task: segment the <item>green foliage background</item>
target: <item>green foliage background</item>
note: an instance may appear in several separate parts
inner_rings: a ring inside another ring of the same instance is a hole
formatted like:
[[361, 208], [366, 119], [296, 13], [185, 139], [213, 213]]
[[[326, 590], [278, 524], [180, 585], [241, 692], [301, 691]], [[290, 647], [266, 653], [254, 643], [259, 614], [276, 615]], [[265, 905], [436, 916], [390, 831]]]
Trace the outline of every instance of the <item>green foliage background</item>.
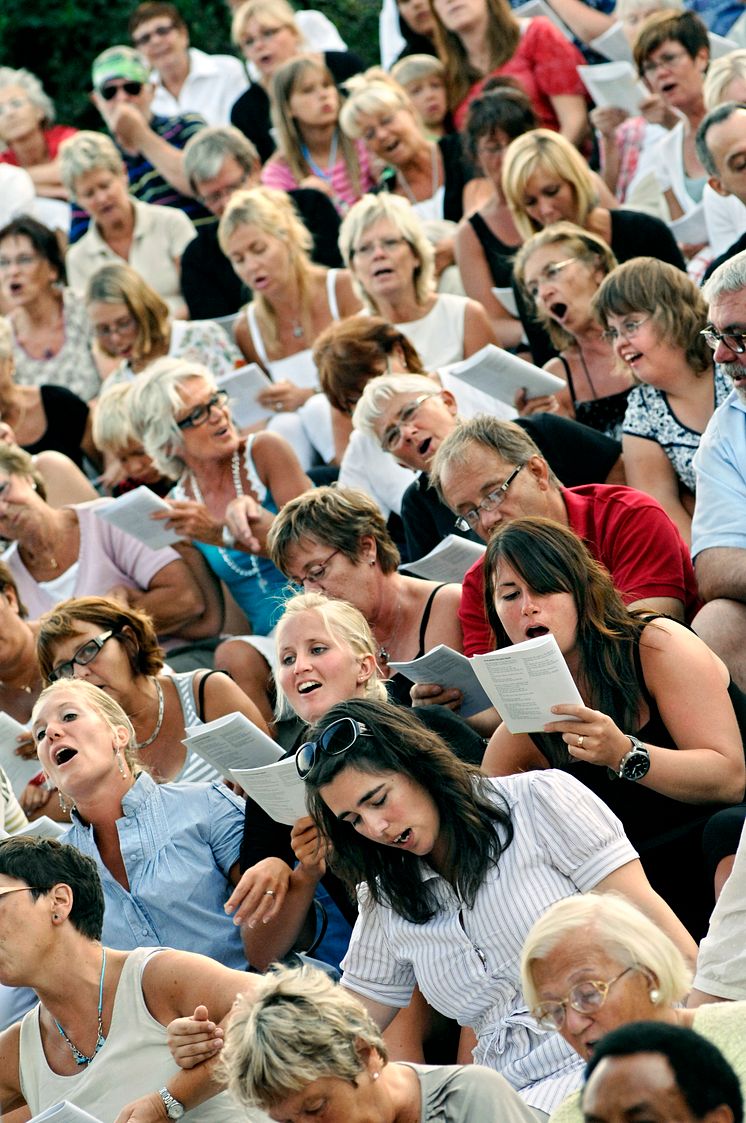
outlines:
[[[138, 0], [43, 0], [34, 4], [28, 0], [0, 0], [0, 64], [27, 68], [38, 75], [56, 104], [58, 122], [84, 127], [100, 128], [100, 119], [88, 100], [91, 61], [100, 51], [118, 42], [128, 43], [127, 19]], [[335, 23], [350, 49], [357, 51], [371, 65], [378, 61], [378, 22], [379, 0], [324, 0], [313, 6], [323, 12]], [[230, 52], [230, 17], [223, 0], [175, 0], [190, 29], [192, 44], [209, 52]]]

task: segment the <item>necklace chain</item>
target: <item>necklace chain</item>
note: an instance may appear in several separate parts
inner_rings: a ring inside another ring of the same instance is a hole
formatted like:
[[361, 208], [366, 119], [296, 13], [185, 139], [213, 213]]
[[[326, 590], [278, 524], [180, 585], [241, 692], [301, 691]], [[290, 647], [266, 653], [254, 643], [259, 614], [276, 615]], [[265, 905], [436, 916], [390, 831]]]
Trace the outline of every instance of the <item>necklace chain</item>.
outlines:
[[158, 701], [158, 711], [156, 724], [152, 733], [147, 739], [142, 742], [135, 742], [134, 748], [139, 751], [147, 747], [153, 743], [158, 736], [161, 730], [164, 714], [164, 696], [162, 688], [156, 676], [151, 676], [151, 680], [154, 684], [156, 689]]
[[[429, 198], [434, 197], [439, 185], [438, 150], [436, 143], [431, 143], [431, 190]], [[396, 169], [396, 178], [411, 203], [415, 205], [425, 200], [418, 200], [411, 188], [402, 170]]]
[[[234, 572], [240, 576], [257, 578], [262, 592], [266, 592], [266, 582], [260, 571], [257, 559], [253, 554], [246, 555], [249, 561], [249, 568], [245, 569], [236, 562], [227, 548], [218, 547], [219, 553], [226, 565]], [[231, 471], [235, 494], [237, 498], [244, 497], [244, 491], [240, 473], [240, 453], [237, 448], [231, 459]], [[196, 500], [204, 505], [204, 499], [194, 474], [190, 473], [192, 491]]]
[[103, 1007], [103, 991], [106, 963], [106, 949], [102, 947], [102, 963], [99, 988], [98, 1013], [98, 1032], [96, 1044], [92, 1055], [86, 1055], [71, 1041], [59, 1021], [54, 1017], [55, 1024], [61, 1036], [70, 1049], [77, 1065], [86, 1065], [91, 1063], [105, 1043], [106, 1039], [103, 1033], [102, 1011]]
[[397, 602], [395, 620], [393, 628], [389, 631], [389, 645], [387, 646], [383, 643], [380, 644], [377, 656], [379, 662], [384, 665], [388, 664], [391, 655], [390, 648], [395, 641], [397, 637], [400, 622], [402, 594], [400, 590]]

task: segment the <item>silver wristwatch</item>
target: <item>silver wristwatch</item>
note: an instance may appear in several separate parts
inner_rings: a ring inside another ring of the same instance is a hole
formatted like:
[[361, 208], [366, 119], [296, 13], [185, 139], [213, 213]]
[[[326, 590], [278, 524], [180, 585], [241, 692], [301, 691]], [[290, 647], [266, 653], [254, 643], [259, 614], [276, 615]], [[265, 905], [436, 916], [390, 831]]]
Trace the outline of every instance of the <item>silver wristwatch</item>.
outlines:
[[631, 746], [630, 750], [621, 758], [617, 773], [620, 778], [633, 782], [641, 779], [648, 773], [650, 766], [650, 755], [648, 750], [639, 739], [631, 735], [626, 734]]
[[163, 1101], [167, 1115], [172, 1120], [179, 1120], [185, 1113], [185, 1106], [172, 1095], [165, 1086], [157, 1091]]

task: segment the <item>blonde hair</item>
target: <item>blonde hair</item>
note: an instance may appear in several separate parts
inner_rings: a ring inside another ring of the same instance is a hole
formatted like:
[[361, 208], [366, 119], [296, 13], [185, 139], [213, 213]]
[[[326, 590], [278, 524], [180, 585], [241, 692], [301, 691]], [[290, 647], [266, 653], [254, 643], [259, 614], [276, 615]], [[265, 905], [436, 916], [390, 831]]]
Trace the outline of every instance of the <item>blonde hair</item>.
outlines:
[[379, 1029], [362, 1004], [350, 991], [334, 983], [325, 972], [313, 967], [289, 968], [277, 964], [269, 974], [257, 977], [252, 1001], [240, 996], [227, 1030], [220, 1066], [232, 1097], [245, 1108], [269, 1108], [321, 1078], [335, 1078], [354, 1085], [365, 1066], [364, 1056], [374, 1049], [385, 1065], [387, 1050]]
[[[368, 194], [355, 203], [343, 220], [339, 234], [339, 248], [346, 266], [351, 269], [355, 253], [355, 245], [366, 230], [379, 220], [387, 219], [395, 226], [400, 236], [408, 242], [419, 262], [415, 267], [413, 280], [417, 304], [423, 305], [433, 290], [434, 278], [434, 250], [427, 237], [420, 217], [407, 200], [391, 193], [385, 192], [377, 195]], [[378, 307], [352, 271], [354, 288], [370, 312], [379, 314]]]
[[79, 695], [81, 699], [106, 725], [114, 733], [117, 728], [124, 728], [128, 735], [128, 741], [122, 750], [131, 771], [136, 772], [136, 761], [135, 750], [136, 736], [131, 720], [119, 704], [104, 691], [81, 679], [60, 679], [45, 688], [40, 694], [33, 707], [30, 722], [32, 727], [37, 723], [41, 707], [48, 701], [63, 692]]
[[126, 176], [122, 155], [108, 136], [94, 131], [80, 131], [60, 144], [59, 150], [61, 179], [71, 198], [76, 198], [76, 182], [84, 175], [93, 171], [108, 171], [113, 175]]
[[[290, 102], [296, 87], [309, 71], [316, 71], [323, 75], [334, 88], [338, 104], [337, 111], [339, 115], [340, 96], [335, 84], [334, 78], [325, 62], [318, 55], [303, 54], [286, 61], [274, 72], [271, 82], [271, 117], [278, 136], [278, 149], [286, 160], [293, 175], [299, 184], [313, 171], [303, 151], [305, 144], [302, 128], [291, 113]], [[359, 160], [355, 145], [345, 133], [338, 129], [339, 147], [351, 185], [359, 196], [361, 189]]]
[[136, 433], [130, 416], [129, 399], [133, 386], [131, 382], [126, 381], [112, 384], [102, 392], [93, 411], [92, 432], [94, 444], [102, 451], [114, 455], [122, 451], [133, 440], [139, 443], [139, 439]]
[[[256, 225], [264, 234], [282, 240], [288, 249], [291, 269], [298, 288], [304, 327], [309, 328], [307, 303], [308, 283], [311, 267], [310, 253], [313, 243], [312, 236], [304, 225], [286, 192], [266, 187], [256, 187], [234, 193], [219, 223], [218, 240], [223, 253], [228, 255], [227, 243], [237, 229], [244, 225]], [[260, 292], [253, 296], [259, 322], [268, 345], [268, 350], [275, 350], [278, 342], [277, 317], [274, 308]]]
[[300, 41], [302, 37], [296, 21], [294, 8], [285, 0], [246, 0], [234, 12], [231, 25], [231, 38], [234, 44], [241, 47], [247, 25], [250, 20], [255, 19], [262, 25], [264, 21], [278, 24], [282, 27], [288, 27], [295, 31]]
[[170, 312], [167, 304], [161, 297], [145, 280], [139, 272], [124, 262], [102, 265], [89, 279], [86, 287], [85, 298], [86, 306], [95, 302], [107, 304], [123, 303], [136, 324], [138, 332], [134, 350], [136, 359], [146, 361], [155, 348], [167, 352], [170, 336]]
[[345, 88], [348, 92], [348, 96], [340, 111], [340, 126], [349, 138], [358, 139], [362, 132], [359, 120], [362, 115], [369, 116], [403, 109], [411, 113], [420, 128], [422, 124], [420, 116], [401, 84], [378, 67], [368, 68], [365, 74], [355, 75], [346, 81]]
[[580, 226], [584, 226], [592, 210], [598, 203], [596, 188], [588, 166], [575, 147], [561, 135], [546, 129], [535, 129], [512, 140], [505, 153], [502, 175], [502, 187], [517, 229], [525, 240], [543, 228], [526, 211], [523, 199], [528, 182], [538, 169], [553, 173], [570, 185], [574, 193], [576, 208], [575, 222]]
[[[282, 615], [277, 623], [275, 631], [277, 653], [280, 648], [280, 630], [283, 624], [304, 614], [312, 612], [319, 616], [335, 646], [348, 646], [355, 657], [361, 659], [371, 655], [376, 660], [378, 647], [367, 620], [357, 608], [345, 601], [329, 599], [320, 592], [299, 593], [285, 602]], [[376, 668], [365, 683], [364, 697], [372, 701], [388, 701], [388, 691]], [[278, 717], [283, 716], [292, 709], [278, 682], [276, 684]]]
[[535, 1009], [541, 1000], [534, 983], [534, 965], [545, 960], [574, 932], [579, 930], [589, 954], [600, 950], [623, 966], [635, 967], [651, 975], [660, 994], [660, 1004], [669, 1006], [682, 1000], [690, 990], [692, 974], [680, 951], [665, 932], [627, 899], [614, 893], [589, 893], [575, 895], [556, 902], [533, 924], [525, 940], [521, 957], [521, 972], [523, 993], [529, 1009]]
[[716, 107], [723, 102], [726, 89], [734, 81], [739, 79], [746, 80], [746, 49], [737, 49], [711, 62], [704, 81], [703, 96], [705, 105], [708, 111]]
[[130, 418], [134, 434], [139, 439], [160, 473], [172, 479], [178, 479], [187, 467], [180, 453], [183, 448], [183, 435], [176, 422], [176, 414], [185, 405], [178, 388], [191, 378], [201, 378], [212, 392], [216, 389], [216, 382], [210, 370], [199, 363], [170, 357], [165, 357], [157, 360], [132, 384], [129, 405]]
[[445, 82], [446, 78], [446, 70], [442, 61], [434, 56], [425, 54], [414, 54], [403, 58], [396, 62], [391, 69], [391, 75], [405, 90], [412, 83], [434, 75], [440, 78]]

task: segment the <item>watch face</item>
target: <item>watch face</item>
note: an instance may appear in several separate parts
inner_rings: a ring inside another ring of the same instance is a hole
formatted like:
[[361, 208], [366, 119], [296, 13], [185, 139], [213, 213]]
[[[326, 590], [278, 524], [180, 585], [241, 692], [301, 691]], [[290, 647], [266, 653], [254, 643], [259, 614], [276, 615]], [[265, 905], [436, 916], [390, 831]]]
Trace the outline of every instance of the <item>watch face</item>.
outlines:
[[167, 1113], [170, 1118], [175, 1120], [180, 1118], [184, 1115], [185, 1111], [184, 1105], [177, 1101], [174, 1101], [167, 1109]]
[[622, 767], [622, 774], [623, 778], [631, 781], [635, 781], [644, 777], [649, 770], [650, 764], [650, 759], [648, 753], [641, 751], [635, 751], [627, 758]]

